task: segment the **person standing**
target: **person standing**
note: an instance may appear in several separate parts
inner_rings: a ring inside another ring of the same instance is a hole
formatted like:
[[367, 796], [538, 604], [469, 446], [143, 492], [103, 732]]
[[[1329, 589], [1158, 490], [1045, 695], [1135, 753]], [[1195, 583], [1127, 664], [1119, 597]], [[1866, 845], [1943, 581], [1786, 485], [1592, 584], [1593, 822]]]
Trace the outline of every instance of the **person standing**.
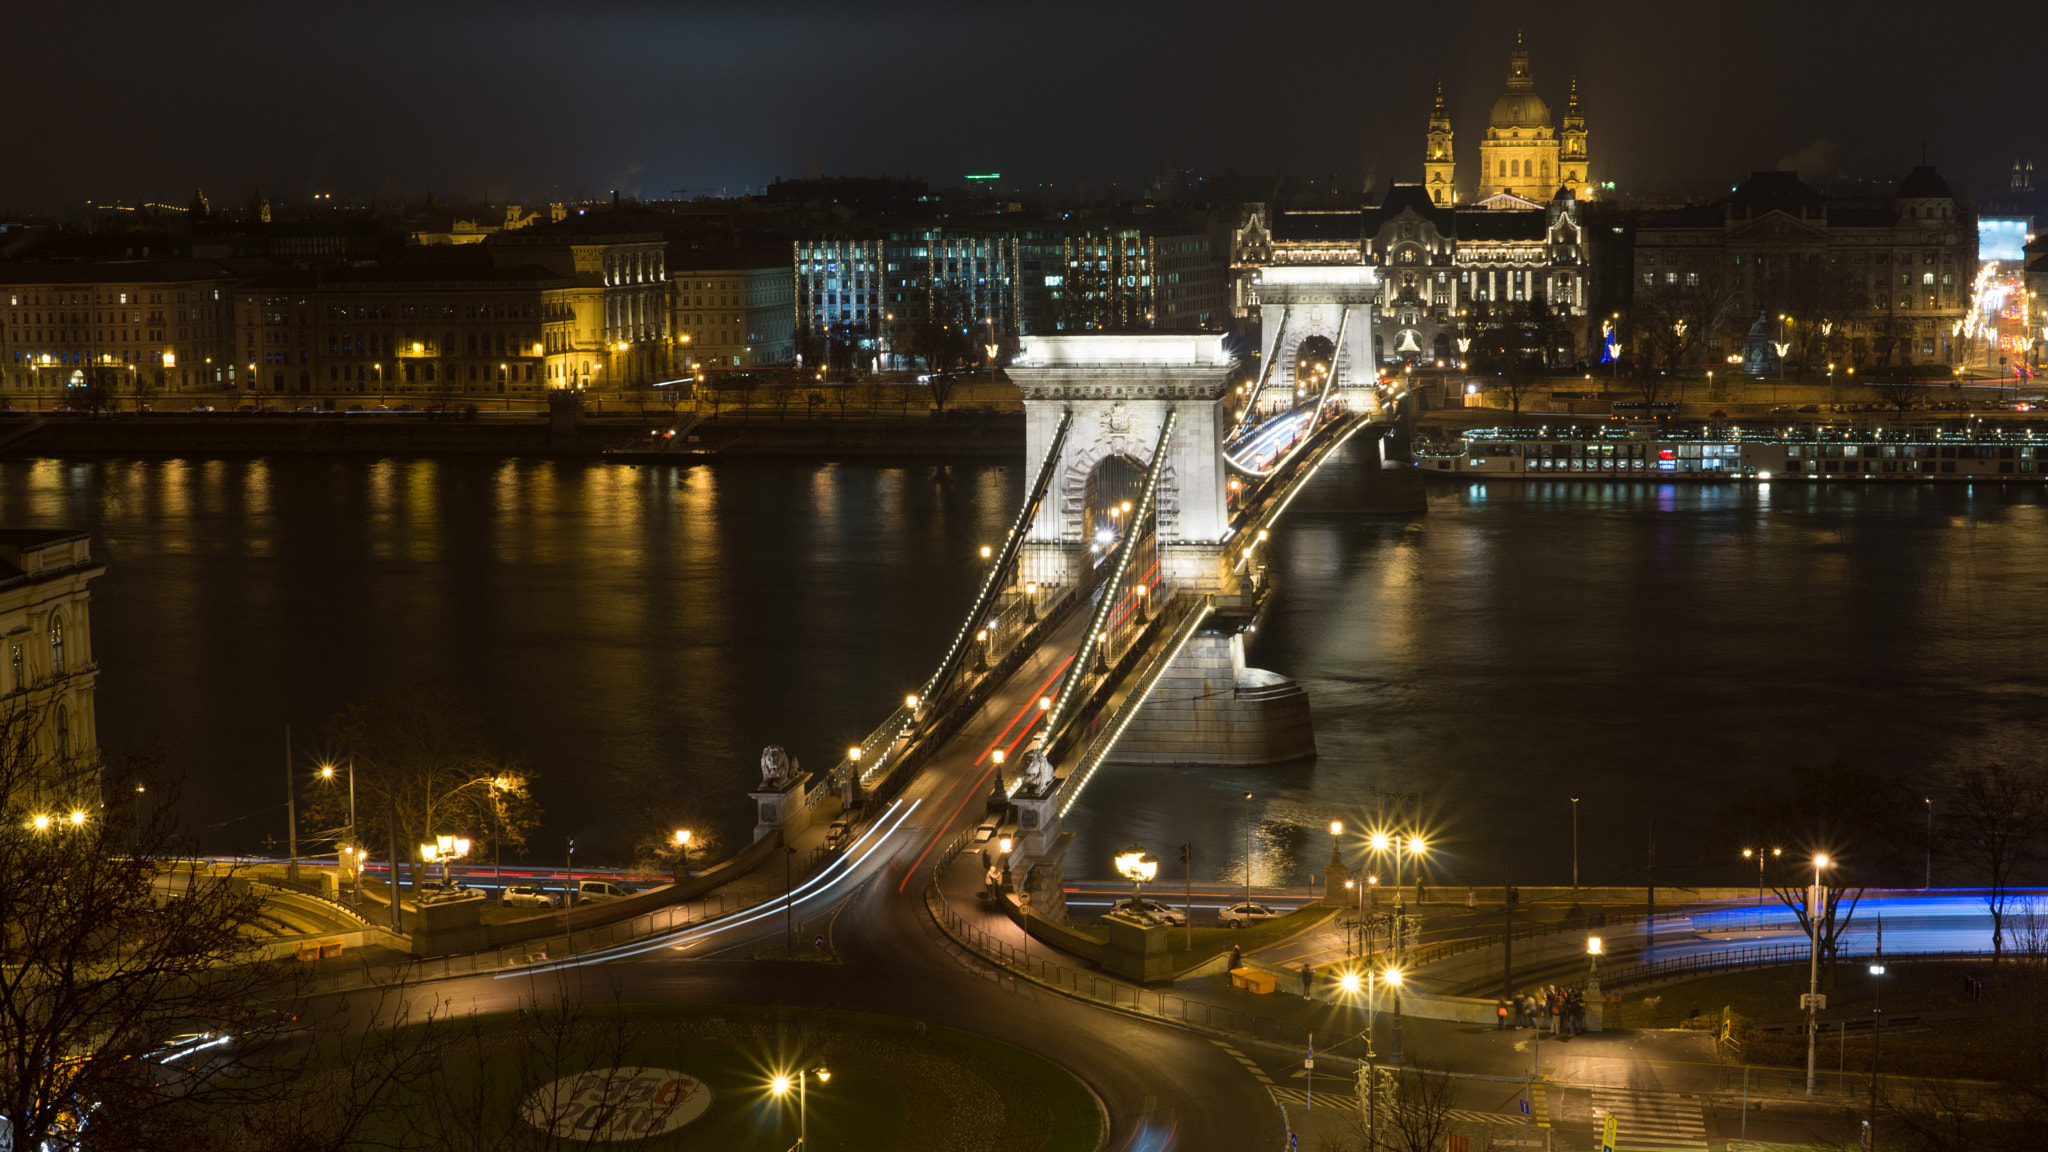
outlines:
[[1497, 1002], [1496, 1012], [1497, 1018], [1497, 1030], [1503, 1031], [1507, 1028], [1508, 1006], [1507, 1001], [1503, 999]]
[[1313, 968], [1305, 961], [1300, 972], [1302, 987], [1302, 994], [1305, 1000], [1311, 998], [1314, 976]]

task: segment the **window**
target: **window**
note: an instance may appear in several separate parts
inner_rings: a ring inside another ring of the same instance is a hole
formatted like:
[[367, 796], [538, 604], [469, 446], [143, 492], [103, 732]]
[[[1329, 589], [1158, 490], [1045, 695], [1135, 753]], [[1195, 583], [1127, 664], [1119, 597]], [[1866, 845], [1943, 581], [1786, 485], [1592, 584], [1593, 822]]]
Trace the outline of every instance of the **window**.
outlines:
[[55, 712], [55, 733], [58, 759], [62, 760], [69, 759], [71, 750], [68, 707], [60, 701]]
[[11, 646], [11, 661], [13, 672], [13, 688], [16, 692], [26, 690], [27, 684], [22, 644], [16, 643]]
[[51, 669], [54, 676], [65, 675], [63, 627], [61, 617], [52, 614], [49, 627], [49, 639], [51, 647]]

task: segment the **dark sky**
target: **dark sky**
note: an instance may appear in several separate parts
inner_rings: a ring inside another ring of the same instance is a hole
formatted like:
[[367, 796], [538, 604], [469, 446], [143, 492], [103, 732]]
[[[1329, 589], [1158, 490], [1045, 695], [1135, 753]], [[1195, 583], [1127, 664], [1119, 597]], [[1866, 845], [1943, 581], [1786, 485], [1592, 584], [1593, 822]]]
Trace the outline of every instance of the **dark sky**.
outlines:
[[2036, 48], [2048, 26], [2048, 6], [1868, 2], [1578, 3], [1037, 3], [666, 3], [599, 0], [457, 4], [438, 0], [186, 5], [94, 2], [17, 5], [8, 22], [6, 160], [0, 160], [0, 209], [73, 208], [88, 198], [182, 202], [200, 185], [218, 202], [242, 202], [257, 183], [278, 200], [418, 197], [424, 189], [531, 202], [580, 194], [738, 191], [815, 167], [829, 174], [912, 174], [949, 184], [968, 171], [1095, 193], [1170, 166], [1390, 179], [1419, 180], [1423, 128], [1436, 80], [1443, 79], [1467, 164], [1503, 78], [1516, 24], [1524, 21], [1539, 91], [1560, 112], [1569, 77], [1579, 77], [1596, 179], [1697, 189], [1794, 158], [1807, 171], [1896, 176], [1927, 150], [1944, 172], [1982, 186], [2024, 154], [2044, 163]]

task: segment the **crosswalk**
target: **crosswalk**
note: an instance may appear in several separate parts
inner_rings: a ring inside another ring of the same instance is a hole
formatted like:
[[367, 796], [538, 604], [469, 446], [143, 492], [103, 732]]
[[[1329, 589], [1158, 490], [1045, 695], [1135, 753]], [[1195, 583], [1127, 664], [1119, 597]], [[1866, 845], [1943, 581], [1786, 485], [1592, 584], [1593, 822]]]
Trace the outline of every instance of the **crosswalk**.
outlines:
[[1594, 1121], [1597, 1128], [1604, 1116], [1612, 1113], [1617, 1119], [1617, 1150], [1688, 1150], [1706, 1152], [1708, 1146], [1703, 1112], [1696, 1102], [1669, 1096], [1640, 1094], [1627, 1088], [1596, 1087], [1591, 1089]]
[[[1443, 1114], [1448, 1121], [1461, 1124], [1482, 1124], [1506, 1126], [1519, 1126], [1524, 1122], [1522, 1116], [1461, 1109], [1449, 1109]], [[1332, 1108], [1355, 1112], [1361, 1108], [1361, 1102], [1354, 1088], [1347, 1089], [1335, 1084], [1331, 1090], [1315, 1092], [1314, 1105], [1315, 1109]], [[1302, 1089], [1271, 1086], [1269, 1092], [1275, 1101], [1285, 1106], [1305, 1108], [1309, 1105], [1308, 1093]], [[1392, 1106], [1382, 1097], [1382, 1108]]]

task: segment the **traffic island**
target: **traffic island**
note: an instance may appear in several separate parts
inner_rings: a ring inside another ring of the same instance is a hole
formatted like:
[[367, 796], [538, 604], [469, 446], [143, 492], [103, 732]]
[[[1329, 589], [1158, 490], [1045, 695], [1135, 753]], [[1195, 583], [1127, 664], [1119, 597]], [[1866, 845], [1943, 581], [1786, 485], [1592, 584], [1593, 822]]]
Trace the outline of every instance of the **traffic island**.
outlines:
[[[686, 1008], [525, 1009], [516, 1013], [421, 1026], [321, 1048], [292, 1096], [308, 1122], [364, 1117], [355, 1131], [329, 1133], [347, 1146], [549, 1148], [592, 1144], [679, 1151], [793, 1147], [804, 1129], [811, 1147], [942, 1151], [968, 1147], [1008, 1152], [1094, 1152], [1106, 1127], [1094, 1094], [1070, 1074], [1040, 1057], [978, 1035], [906, 1019], [860, 1013], [711, 1005]], [[356, 1097], [366, 1069], [401, 1068], [409, 1074], [383, 1077], [383, 1090], [366, 1106]]]

